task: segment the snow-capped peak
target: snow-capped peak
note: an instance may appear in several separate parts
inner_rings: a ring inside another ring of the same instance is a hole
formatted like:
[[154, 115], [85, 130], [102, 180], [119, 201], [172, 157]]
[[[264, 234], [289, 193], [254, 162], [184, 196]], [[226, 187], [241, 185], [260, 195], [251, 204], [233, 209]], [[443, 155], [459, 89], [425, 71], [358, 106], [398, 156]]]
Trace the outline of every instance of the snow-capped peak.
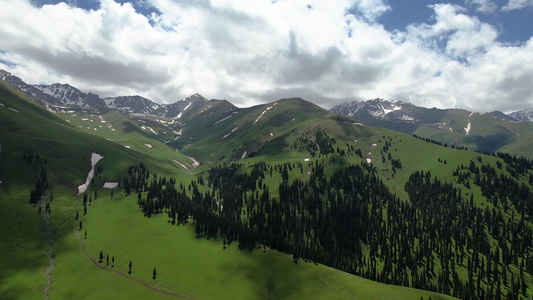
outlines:
[[521, 122], [525, 121], [529, 122], [533, 122], [533, 109], [522, 109], [524, 110], [517, 111], [509, 114], [509, 116]]

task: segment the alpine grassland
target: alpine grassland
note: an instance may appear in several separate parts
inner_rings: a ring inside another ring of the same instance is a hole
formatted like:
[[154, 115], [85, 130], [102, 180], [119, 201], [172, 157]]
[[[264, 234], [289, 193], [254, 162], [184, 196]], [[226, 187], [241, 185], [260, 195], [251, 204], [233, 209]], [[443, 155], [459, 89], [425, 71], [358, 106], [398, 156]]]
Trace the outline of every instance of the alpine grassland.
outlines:
[[[467, 299], [530, 298], [532, 293], [533, 247], [533, 163], [528, 159], [501, 153], [487, 155], [386, 129], [378, 128], [326, 111], [301, 99], [283, 99], [269, 104], [242, 109], [235, 108], [224, 101], [212, 101], [185, 117], [166, 120], [111, 111], [73, 109], [53, 114], [4, 84], [0, 85], [0, 269], [0, 299], [40, 298], [105, 299], [304, 299], [450, 299], [454, 297]], [[91, 168], [94, 175], [84, 192], [78, 193]], [[104, 157], [92, 168], [91, 159], [94, 153]]]

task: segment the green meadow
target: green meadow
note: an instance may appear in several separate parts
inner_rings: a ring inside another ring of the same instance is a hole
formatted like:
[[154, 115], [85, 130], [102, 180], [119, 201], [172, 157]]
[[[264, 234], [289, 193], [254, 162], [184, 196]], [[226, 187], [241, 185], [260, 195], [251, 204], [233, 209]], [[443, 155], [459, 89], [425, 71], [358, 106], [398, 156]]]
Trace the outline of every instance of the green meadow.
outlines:
[[[347, 165], [371, 162], [388, 188], [401, 199], [409, 201], [404, 187], [413, 171], [428, 170], [441, 180], [454, 182], [453, 171], [461, 164], [467, 165], [481, 156], [485, 163], [496, 164], [497, 158], [463, 150], [456, 150], [428, 143], [405, 134], [355, 123], [350, 119], [327, 113], [298, 99], [280, 100], [268, 110], [263, 106], [245, 109], [223, 121], [229, 114], [214, 113], [208, 118], [193, 117], [176, 125], [166, 126], [152, 118], [126, 116], [116, 112], [97, 113], [82, 110], [54, 115], [8, 87], [0, 84], [0, 181], [0, 299], [132, 299], [303, 299], [452, 299], [445, 295], [416, 289], [378, 283], [303, 259], [293, 262], [292, 255], [269, 249], [240, 250], [236, 240], [224, 249], [222, 238], [196, 238], [194, 220], [190, 219], [186, 225], [171, 225], [165, 213], [145, 217], [138, 206], [136, 194], [126, 195], [120, 186], [112, 190], [101, 188], [105, 182], [123, 183], [129, 165], [144, 163], [152, 176], [175, 178], [178, 185], [188, 186], [200, 177], [207, 178], [210, 167], [235, 162], [243, 164], [246, 172], [256, 163], [265, 162], [270, 166], [286, 164], [302, 165], [302, 169], [295, 167], [289, 173], [290, 178], [308, 180], [315, 162], [323, 164], [328, 175]], [[318, 131], [327, 132], [336, 151], [325, 155], [296, 150], [303, 135], [314, 141]], [[29, 204], [30, 193], [44, 168], [47, 172], [49, 186], [42, 200], [49, 208], [49, 212], [39, 211], [40, 204]], [[77, 188], [85, 181], [90, 168], [91, 152], [105, 156], [96, 166], [95, 178], [85, 193], [90, 199], [86, 212]], [[463, 193], [475, 195], [476, 205], [483, 207], [492, 205], [482, 197], [479, 187], [467, 188], [457, 183]], [[274, 195], [278, 193], [279, 177], [270, 175], [264, 181]], [[192, 160], [188, 156], [198, 159], [202, 165], [190, 173], [181, 165], [192, 166]], [[388, 153], [401, 161], [403, 167], [394, 171]], [[353, 154], [341, 155], [340, 150], [348, 152], [359, 149], [363, 157]], [[170, 130], [182, 132], [178, 139], [170, 139]], [[464, 268], [458, 268], [458, 273], [463, 279], [467, 276]], [[203, 192], [209, 192], [208, 186], [200, 186]], [[27, 159], [31, 151], [33, 160]], [[509, 272], [516, 272], [514, 265]]]

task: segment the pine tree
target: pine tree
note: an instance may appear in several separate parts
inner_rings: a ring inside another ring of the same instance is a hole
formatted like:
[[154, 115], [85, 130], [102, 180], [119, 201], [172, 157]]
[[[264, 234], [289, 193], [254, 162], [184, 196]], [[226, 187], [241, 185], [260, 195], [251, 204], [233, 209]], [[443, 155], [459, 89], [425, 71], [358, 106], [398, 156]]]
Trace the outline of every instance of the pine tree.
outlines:
[[103, 253], [104, 252], [100, 251], [99, 258], [99, 263], [102, 263], [103, 261]]
[[83, 227], [82, 225], [82, 221], [80, 221], [79, 224], [79, 229], [80, 231]]
[[114, 256], [112, 256], [112, 267], [114, 267], [114, 264], [115, 260]]
[[78, 220], [79, 218], [79, 213], [77, 210], [75, 220]]
[[154, 266], [153, 274], [153, 278], [155, 281], [157, 273], [156, 270], [156, 269]]
[[129, 269], [128, 274], [131, 274], [132, 272], [132, 262], [130, 259], [129, 265]]
[[87, 230], [85, 230], [85, 235], [84, 239], [88, 238], [87, 237]]

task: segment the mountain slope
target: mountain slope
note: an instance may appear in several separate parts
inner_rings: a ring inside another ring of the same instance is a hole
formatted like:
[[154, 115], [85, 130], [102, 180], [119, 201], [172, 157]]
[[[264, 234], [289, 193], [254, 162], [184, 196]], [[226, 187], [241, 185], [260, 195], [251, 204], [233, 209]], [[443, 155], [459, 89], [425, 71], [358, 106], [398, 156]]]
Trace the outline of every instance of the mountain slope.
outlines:
[[419, 107], [396, 100], [373, 99], [365, 101], [348, 103], [334, 107], [330, 111], [348, 116], [374, 126], [382, 127], [434, 140], [454, 147], [466, 147], [472, 150], [491, 153], [508, 149], [516, 152], [510, 153], [529, 157], [533, 157], [533, 152], [520, 145], [528, 141], [520, 137], [529, 135], [533, 130], [533, 123], [520, 123], [500, 112], [494, 112], [486, 114], [482, 114], [456, 109], [431, 109]]
[[[290, 256], [276, 251], [256, 252], [240, 251], [236, 241], [222, 250], [221, 241], [194, 238], [194, 225], [171, 227], [165, 214], [156, 214], [147, 220], [139, 210], [138, 199], [147, 197], [148, 193], [126, 195], [124, 191], [129, 165], [143, 163], [151, 172], [150, 179], [171, 176], [178, 179], [177, 185], [196, 182], [186, 170], [174, 164], [171, 160], [185, 157], [174, 150], [171, 154], [157, 148], [166, 146], [154, 139], [129, 118], [115, 111], [99, 114], [65, 113], [54, 115], [5, 85], [0, 84], [0, 228], [3, 233], [0, 243], [0, 295], [2, 299], [42, 297], [45, 289], [51, 298], [115, 298], [119, 297], [162, 298], [252, 298], [277, 297], [297, 299], [303, 297], [330, 298], [335, 294], [340, 298], [367, 298], [386, 297], [390, 299], [417, 298], [448, 299], [440, 294], [373, 282], [320, 265], [291, 262]], [[94, 184], [90, 184], [86, 194], [90, 198], [84, 206], [81, 197], [76, 197], [78, 185], [84, 181], [90, 166], [89, 161], [93, 151], [105, 157], [96, 165]], [[48, 174], [48, 187], [43, 198], [43, 207], [28, 204], [29, 194], [43, 167]], [[219, 107], [231, 114], [231, 106], [223, 100], [206, 104], [203, 116], [201, 110], [186, 121], [220, 117]], [[267, 109], [260, 106], [239, 121], [257, 128], [262, 121], [278, 119], [277, 114], [261, 113]], [[314, 115], [319, 111], [303, 102], [280, 101], [278, 105], [284, 108], [307, 109], [307, 114]], [[126, 148], [117, 140], [105, 140], [116, 131], [115, 137], [139, 141], [140, 150]], [[105, 181], [118, 181], [122, 186], [112, 191], [101, 188]], [[103, 251], [113, 265], [99, 262], [99, 254]], [[72, 280], [85, 282], [82, 286], [71, 286]], [[128, 261], [133, 261], [133, 271], [128, 275]], [[157, 268], [157, 279], [152, 279], [154, 264]], [[153, 148], [141, 145], [146, 141], [152, 144]], [[256, 130], [261, 133], [269, 127]]]
[[[0, 181], [0, 229], [6, 233], [0, 243], [0, 273], [2, 298], [37, 298], [48, 287], [53, 298], [177, 297], [191, 299], [338, 298], [447, 299], [440, 292], [464, 299], [529, 298], [533, 292], [533, 161], [504, 154], [493, 156], [438, 145], [390, 129], [374, 127], [357, 120], [329, 112], [300, 98], [283, 99], [264, 105], [240, 109], [223, 100], [206, 100], [197, 95], [176, 104], [179, 118], [170, 119], [111, 111], [70, 110], [52, 114], [6, 86], [0, 93]], [[513, 126], [462, 110], [449, 110], [441, 118], [440, 123], [418, 129], [460, 132], [469, 137], [514, 130]], [[77, 198], [77, 186], [85, 180], [92, 151], [105, 156], [97, 163], [88, 190]], [[381, 119], [404, 110], [402, 102], [374, 105], [372, 117]], [[102, 188], [105, 181], [115, 181], [120, 185], [112, 190]], [[416, 121], [416, 107], [406, 115]], [[72, 281], [84, 281], [83, 286], [71, 286]]]
[[173, 119], [179, 119], [205, 106], [210, 101], [198, 94], [195, 94], [171, 104], [159, 104], [140, 96], [128, 96], [110, 97], [102, 99], [96, 94], [82, 92], [76, 88], [66, 84], [38, 85], [31, 85], [26, 83], [21, 79], [4, 70], [0, 70], [0, 80], [9, 84], [33, 99], [44, 107], [55, 112], [65, 112], [74, 109], [80, 108], [105, 112], [109, 109], [131, 114], [149, 116], [158, 118]]
[[533, 122], [533, 109], [526, 109], [518, 111], [517, 111], [510, 114], [508, 115], [520, 122]]

